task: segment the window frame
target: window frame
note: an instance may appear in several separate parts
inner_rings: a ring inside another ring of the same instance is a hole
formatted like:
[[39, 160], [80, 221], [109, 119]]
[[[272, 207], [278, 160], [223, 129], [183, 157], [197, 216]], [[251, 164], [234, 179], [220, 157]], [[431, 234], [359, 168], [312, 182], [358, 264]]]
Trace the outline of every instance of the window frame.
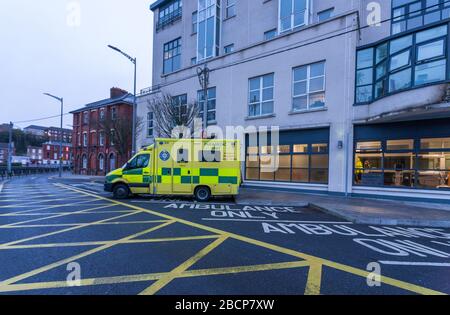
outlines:
[[[248, 79], [248, 87], [247, 110], [247, 114], [249, 118], [255, 118], [267, 116], [275, 114], [275, 73], [273, 72], [253, 77]], [[272, 112], [263, 114], [263, 103], [272, 103]], [[268, 100], [263, 100], [264, 90], [268, 89], [272, 89], [272, 99]], [[268, 76], [272, 76], [273, 85], [264, 88], [264, 78]], [[259, 90], [259, 102], [251, 102], [251, 93]], [[250, 107], [255, 104], [259, 104], [259, 114], [251, 115]], [[251, 89], [251, 81], [257, 79], [259, 80], [259, 88], [254, 90]]]
[[[450, 82], [450, 64], [449, 60], [450, 30], [450, 24], [448, 22], [430, 26], [417, 30], [410, 31], [402, 33], [372, 44], [360, 47], [357, 51], [356, 57], [358, 57], [358, 53], [365, 50], [372, 49], [372, 65], [366, 67], [358, 68], [358, 58], [356, 58], [355, 79], [354, 106], [368, 105], [383, 98], [405, 91], [421, 88], [428, 86]], [[446, 77], [442, 80], [434, 81], [421, 84], [419, 83], [416, 84], [415, 75], [417, 66], [441, 60], [445, 60], [446, 64]], [[444, 40], [444, 55], [417, 61], [418, 52], [418, 47], [440, 40]], [[390, 76], [405, 70], [411, 68], [411, 85], [407, 87], [390, 91]], [[387, 43], [387, 50], [388, 54], [387, 61], [387, 70], [385, 76], [381, 77], [377, 79], [376, 74], [376, 70], [379, 63], [376, 63], [376, 48]], [[428, 30], [437, 29], [444, 26], [447, 28], [447, 34], [439, 36], [417, 43], [417, 35]], [[392, 58], [405, 52], [410, 49], [410, 64], [391, 70], [390, 71]], [[366, 84], [358, 85], [357, 79], [358, 71], [372, 69], [372, 83]], [[392, 42], [411, 36], [412, 38], [411, 45], [403, 47], [395, 52], [391, 53]], [[358, 88], [370, 87], [372, 95], [371, 100], [358, 102]], [[380, 96], [376, 97], [376, 84], [385, 79], [384, 93]]]
[[[325, 109], [327, 108], [326, 101], [326, 60], [320, 61], [304, 65], [292, 68], [291, 91], [291, 111], [294, 113], [310, 111]], [[310, 95], [320, 94], [322, 93], [324, 94], [324, 105], [321, 107], [311, 108], [310, 99]], [[297, 98], [303, 97], [306, 96], [307, 100], [307, 109], [294, 109], [294, 99]], [[311, 92], [310, 89], [310, 84], [312, 80], [317, 79], [323, 77], [323, 89]], [[323, 68], [324, 70], [322, 75], [311, 77], [311, 67], [320, 64], [323, 63]], [[295, 95], [295, 84], [302, 82], [306, 82], [306, 94]], [[306, 67], [306, 79], [302, 80], [295, 80], [295, 71], [299, 69]]]
[[[197, 4], [198, 4], [197, 32], [197, 42], [196, 47], [197, 59], [197, 63], [218, 56], [220, 53], [220, 48], [221, 40], [220, 31], [222, 27], [221, 8], [221, 4], [220, 0], [207, 0], [211, 1], [211, 5], [207, 6], [207, 1], [203, 1], [206, 4], [204, 8], [199, 5], [202, 0], [198, 0]], [[208, 55], [208, 26], [207, 21], [211, 18], [213, 18], [213, 29], [211, 33], [213, 36], [212, 42], [213, 46], [212, 48], [211, 46], [212, 54]], [[201, 42], [200, 37], [202, 34], [201, 23], [205, 23], [204, 40], [203, 38], [204, 47], [200, 47]], [[206, 15], [209, 9], [213, 13], [209, 16]], [[198, 53], [202, 50], [202, 56]]]
[[[301, 24], [296, 25], [295, 22], [295, 2], [296, 0], [279, 0], [278, 3], [278, 29], [280, 34], [282, 34], [293, 30], [297, 28], [309, 25], [309, 19], [310, 5], [309, 0], [304, 0], [305, 2], [304, 22]], [[281, 10], [282, 4], [283, 1], [291, 1], [290, 27], [287, 29], [283, 29], [282, 24]]]
[[[216, 123], [217, 119], [217, 87], [215, 86], [213, 87], [209, 87], [207, 91], [206, 101], [208, 106], [209, 101], [210, 102], [214, 102], [214, 108], [209, 109], [207, 108], [207, 117], [208, 117], [210, 113], [214, 113], [214, 120], [212, 120], [208, 119], [207, 124], [208, 125], [212, 125]], [[197, 93], [197, 103], [199, 107], [199, 113], [198, 113], [200, 118], [203, 118], [203, 102], [206, 100], [201, 100], [200, 97], [204, 94], [204, 90], [198, 90]], [[214, 92], [214, 97], [210, 97], [210, 92], [211, 94], [213, 90]]]
[[[320, 23], [328, 20], [332, 18], [334, 13], [335, 9], [336, 8], [333, 7], [317, 12], [317, 22]], [[321, 19], [321, 15], [325, 13], [330, 13], [325, 19]]]
[[[445, 11], [450, 12], [450, 3], [446, 2], [448, 0], [438, 0], [439, 4], [427, 7], [427, 0], [412, 0], [411, 2], [400, 5], [394, 6], [395, 0], [391, 0], [391, 16], [392, 20], [391, 27], [391, 35], [395, 35], [402, 34], [406, 32], [415, 30], [444, 21], [450, 18], [450, 13], [448, 17], [444, 17]], [[414, 27], [408, 28], [408, 21], [415, 18], [421, 18], [421, 25]], [[431, 21], [430, 23], [426, 23], [426, 16], [437, 12], [439, 13], [439, 19], [435, 21]], [[395, 25], [400, 23], [404, 23], [405, 29], [398, 32], [394, 32]], [[411, 6], [420, 2], [421, 8], [422, 9], [414, 11], [410, 11]], [[395, 16], [395, 10], [403, 10], [403, 14]]]
[[[182, 14], [183, 6], [182, 0], [172, 0], [172, 1], [159, 8], [157, 18], [158, 18], [156, 24], [156, 30], [157, 32], [161, 30], [179, 20], [182, 18]], [[175, 10], [175, 4], [177, 4], [177, 8]], [[168, 11], [165, 13], [166, 9]]]
[[[179, 37], [175, 39], [170, 41], [163, 44], [163, 75], [167, 75], [171, 73], [175, 72], [181, 69], [182, 67], [182, 37]], [[179, 67], [175, 69], [174, 64], [174, 60], [179, 57]], [[170, 69], [166, 69], [166, 61], [170, 61], [171, 66]]]
[[[225, 2], [225, 19], [229, 19], [236, 16], [236, 4], [237, 0], [224, 0]], [[229, 13], [229, 9], [231, 9], [233, 10], [232, 14]], [[231, 1], [231, 5], [230, 3]]]

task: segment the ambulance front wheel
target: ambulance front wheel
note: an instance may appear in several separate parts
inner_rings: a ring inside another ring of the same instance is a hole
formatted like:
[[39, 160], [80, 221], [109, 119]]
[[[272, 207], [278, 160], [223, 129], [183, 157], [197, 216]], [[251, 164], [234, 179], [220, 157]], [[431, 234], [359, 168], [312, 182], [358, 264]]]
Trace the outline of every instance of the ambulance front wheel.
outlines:
[[197, 187], [194, 193], [195, 199], [200, 202], [205, 202], [209, 200], [211, 196], [211, 192], [209, 188], [205, 186], [199, 186], [201, 187]]
[[128, 186], [124, 184], [117, 184], [113, 189], [113, 195], [115, 199], [125, 199], [129, 197], [130, 193]]

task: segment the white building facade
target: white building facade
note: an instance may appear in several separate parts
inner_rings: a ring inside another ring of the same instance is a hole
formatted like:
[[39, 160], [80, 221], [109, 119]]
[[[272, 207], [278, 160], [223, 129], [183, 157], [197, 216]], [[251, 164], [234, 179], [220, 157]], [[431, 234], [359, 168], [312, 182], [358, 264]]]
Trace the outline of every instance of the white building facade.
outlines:
[[[449, 3], [442, 0], [360, 0], [348, 1], [326, 0], [192, 0], [158, 0], [150, 6], [155, 16], [153, 52], [153, 87], [141, 91], [138, 101], [138, 115], [147, 123], [137, 142], [140, 147], [151, 144], [156, 134], [153, 117], [146, 104], [154, 97], [166, 93], [176, 97], [177, 103], [203, 102], [204, 96], [197, 75], [198, 68], [208, 67], [210, 71], [207, 97], [208, 125], [220, 127], [235, 126], [279, 129], [279, 141], [272, 145], [270, 133], [260, 133], [259, 142], [244, 141], [243, 177], [246, 185], [271, 188], [345, 195], [380, 195], [384, 197], [429, 199], [450, 201], [450, 110], [447, 101], [447, 84], [450, 77], [448, 54]], [[267, 172], [267, 164], [272, 153], [278, 153], [278, 170]]]

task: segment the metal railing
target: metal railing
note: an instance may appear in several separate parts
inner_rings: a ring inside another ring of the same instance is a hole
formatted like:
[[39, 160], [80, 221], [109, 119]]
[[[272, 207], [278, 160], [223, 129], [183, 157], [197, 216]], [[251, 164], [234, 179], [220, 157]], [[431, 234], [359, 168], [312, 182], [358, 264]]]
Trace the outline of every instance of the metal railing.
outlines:
[[161, 30], [179, 20], [182, 18], [182, 9], [181, 7], [176, 10], [166, 15], [162, 18], [159, 19], [156, 25], [156, 30], [157, 32]]
[[[10, 179], [15, 177], [19, 177], [35, 175], [44, 174], [57, 173], [59, 170], [59, 166], [55, 167], [13, 167], [11, 173], [8, 173], [7, 167], [0, 167], [0, 178], [1, 180]], [[63, 166], [63, 171], [67, 172], [71, 170], [71, 166]]]

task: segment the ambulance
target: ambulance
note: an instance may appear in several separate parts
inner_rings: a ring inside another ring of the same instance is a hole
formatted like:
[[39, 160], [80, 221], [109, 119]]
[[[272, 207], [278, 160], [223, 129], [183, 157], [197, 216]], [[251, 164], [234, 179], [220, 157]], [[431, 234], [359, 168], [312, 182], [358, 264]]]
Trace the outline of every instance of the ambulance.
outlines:
[[240, 142], [236, 140], [202, 139], [156, 139], [154, 144], [142, 150], [122, 167], [107, 174], [104, 187], [105, 191], [113, 193], [113, 197], [117, 199], [125, 199], [135, 195], [153, 195], [194, 196], [196, 200], [203, 202], [207, 201], [213, 196], [238, 196], [241, 180]]

